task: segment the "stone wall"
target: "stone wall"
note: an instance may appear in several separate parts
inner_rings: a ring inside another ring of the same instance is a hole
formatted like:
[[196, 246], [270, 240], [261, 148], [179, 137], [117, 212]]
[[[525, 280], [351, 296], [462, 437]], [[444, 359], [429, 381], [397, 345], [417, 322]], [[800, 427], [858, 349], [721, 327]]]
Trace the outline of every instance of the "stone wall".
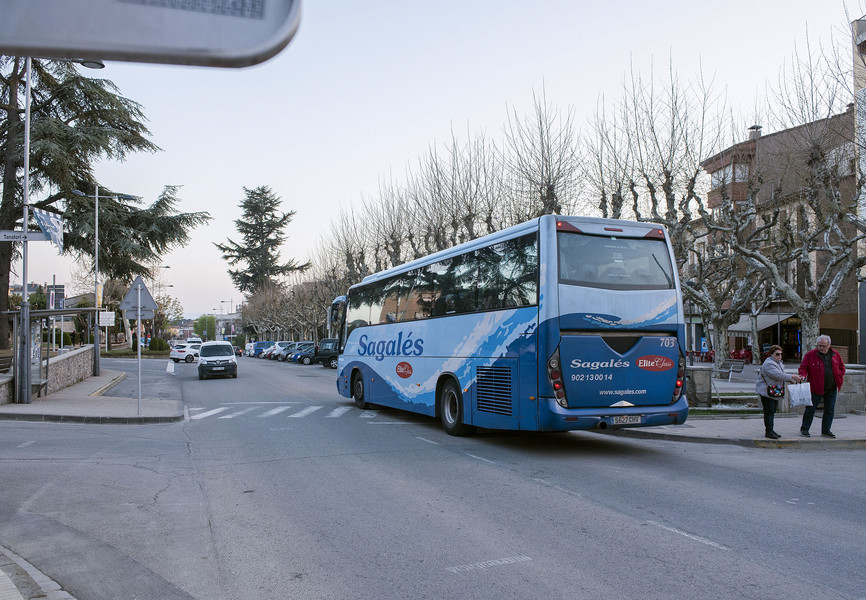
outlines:
[[710, 406], [712, 403], [712, 395], [711, 378], [713, 367], [709, 365], [695, 365], [688, 367], [687, 371], [686, 394], [690, 406]]
[[845, 380], [842, 387], [837, 394], [836, 413], [849, 413], [855, 410], [866, 410], [866, 365], [850, 364], [846, 364], [846, 369]]
[[84, 380], [93, 375], [93, 345], [88, 345], [51, 359], [49, 363], [47, 392], [50, 394]]
[[[866, 365], [848, 364], [846, 368], [846, 373], [844, 383], [837, 396], [836, 413], [847, 413], [866, 410]], [[712, 366], [695, 365], [689, 368], [686, 392], [690, 406], [711, 406], [715, 400], [713, 396], [711, 384]], [[802, 407], [798, 410], [791, 410], [787, 394], [784, 398], [780, 399], [779, 412], [795, 412], [802, 413]], [[750, 383], [745, 386], [749, 389], [744, 394], [753, 396], [756, 403], [758, 395], [753, 392], [754, 384]], [[793, 373], [796, 369], [787, 368], [788, 372]]]
[[[50, 394], [84, 380], [91, 376], [93, 371], [93, 345], [88, 345], [51, 359], [49, 363], [47, 393]], [[13, 403], [15, 394], [14, 381], [12, 375], [0, 375], [0, 404]]]
[[12, 403], [14, 396], [13, 379], [11, 375], [4, 375], [0, 375], [0, 404]]

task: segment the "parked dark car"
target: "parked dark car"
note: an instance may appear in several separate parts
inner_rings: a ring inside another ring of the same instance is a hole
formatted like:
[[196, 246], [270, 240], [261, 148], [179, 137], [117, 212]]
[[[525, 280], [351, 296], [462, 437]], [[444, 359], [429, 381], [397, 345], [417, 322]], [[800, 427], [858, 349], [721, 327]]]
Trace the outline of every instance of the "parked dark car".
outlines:
[[295, 354], [294, 357], [294, 362], [305, 365], [309, 365], [315, 362], [315, 349], [314, 347]]
[[339, 350], [338, 346], [339, 340], [335, 338], [325, 338], [320, 341], [316, 351], [315, 360], [320, 363], [325, 367], [336, 369], [338, 365], [338, 360]]
[[[302, 364], [310, 364], [314, 361], [315, 347], [315, 342], [306, 342], [299, 345], [291, 355], [286, 359], [290, 362], [298, 362]], [[307, 363], [301, 358], [304, 356], [308, 356], [309, 360]]]
[[278, 342], [278, 346], [274, 351], [273, 356], [271, 357], [279, 361], [286, 361], [295, 351], [302, 342], [292, 341], [284, 341]]

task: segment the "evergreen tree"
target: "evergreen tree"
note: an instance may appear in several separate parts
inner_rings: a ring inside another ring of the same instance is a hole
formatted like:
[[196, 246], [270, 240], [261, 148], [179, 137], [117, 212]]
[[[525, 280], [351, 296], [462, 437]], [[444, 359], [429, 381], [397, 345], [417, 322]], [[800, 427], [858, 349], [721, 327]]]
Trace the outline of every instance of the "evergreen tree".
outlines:
[[234, 221], [243, 239], [243, 243], [236, 243], [230, 239], [224, 244], [215, 244], [230, 266], [241, 265], [242, 268], [227, 270], [238, 291], [252, 294], [267, 284], [278, 285], [277, 278], [298, 271], [304, 271], [310, 263], [298, 264], [293, 260], [281, 264], [279, 249], [286, 238], [282, 231], [295, 215], [294, 210], [283, 214], [279, 210], [281, 201], [268, 186], [261, 186], [254, 189], [243, 188], [246, 196], [239, 206], [243, 209], [243, 217]]
[[[140, 105], [119, 95], [116, 86], [108, 80], [83, 77], [70, 62], [33, 59], [31, 68], [30, 205], [64, 215], [64, 252], [90, 258], [93, 252], [94, 200], [72, 195], [72, 189], [93, 196], [96, 184], [92, 167], [95, 161], [108, 158], [122, 160], [132, 152], [160, 150], [146, 138], [149, 134]], [[177, 188], [169, 185], [153, 205], [141, 207], [138, 199], [122, 196], [111, 200], [112, 192], [100, 185], [99, 260], [100, 272], [110, 277], [126, 280], [137, 274], [148, 274], [147, 263], [155, 261], [172, 247], [186, 243], [189, 229], [210, 219], [207, 213], [176, 213]], [[0, 230], [17, 230], [23, 227], [24, 116], [26, 73], [26, 58], [0, 55], [0, 198]], [[0, 312], [8, 308], [9, 273], [21, 247], [10, 242], [0, 245]], [[8, 347], [8, 321], [0, 318], [0, 348]]]

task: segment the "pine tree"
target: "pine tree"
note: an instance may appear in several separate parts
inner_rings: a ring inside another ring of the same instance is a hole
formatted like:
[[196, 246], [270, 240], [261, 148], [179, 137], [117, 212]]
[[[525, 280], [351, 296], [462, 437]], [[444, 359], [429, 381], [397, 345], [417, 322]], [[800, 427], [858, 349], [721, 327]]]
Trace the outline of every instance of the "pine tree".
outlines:
[[310, 263], [298, 264], [293, 260], [281, 264], [279, 248], [287, 238], [282, 231], [295, 215], [294, 210], [282, 214], [279, 210], [281, 201], [268, 186], [261, 186], [254, 189], [243, 188], [246, 196], [239, 206], [243, 209], [243, 217], [235, 221], [236, 226], [243, 239], [243, 243], [236, 243], [230, 239], [224, 244], [215, 244], [230, 266], [241, 266], [242, 268], [227, 270], [238, 291], [250, 294], [254, 293], [265, 285], [279, 285], [277, 278], [298, 271], [306, 270]]
[[[84, 78], [70, 62], [34, 59], [31, 66], [30, 201], [32, 206], [61, 214], [64, 218], [64, 252], [89, 258], [93, 251], [94, 212], [92, 198], [82, 198], [73, 194], [74, 189], [94, 196], [96, 182], [93, 176], [93, 163], [103, 159], [123, 160], [132, 152], [161, 150], [146, 138], [149, 134], [140, 104], [121, 96], [111, 80]], [[148, 274], [147, 265], [173, 247], [186, 243], [190, 229], [209, 220], [207, 213], [177, 213], [177, 188], [170, 185], [152, 205], [141, 207], [139, 199], [121, 196], [111, 200], [112, 192], [100, 184], [99, 260], [100, 274], [127, 281], [137, 274]], [[22, 229], [23, 207], [24, 117], [26, 60], [22, 57], [0, 56], [0, 184], [2, 191], [0, 206], [0, 230]], [[0, 311], [7, 310], [10, 267], [20, 251], [17, 245], [0, 243]], [[8, 347], [8, 321], [0, 318], [0, 348]]]

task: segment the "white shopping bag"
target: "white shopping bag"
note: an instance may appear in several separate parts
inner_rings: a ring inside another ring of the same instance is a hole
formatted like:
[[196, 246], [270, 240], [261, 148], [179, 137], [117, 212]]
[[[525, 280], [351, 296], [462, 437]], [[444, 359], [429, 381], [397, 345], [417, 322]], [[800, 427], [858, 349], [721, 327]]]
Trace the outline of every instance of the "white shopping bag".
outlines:
[[787, 386], [789, 397], [791, 407], [802, 406], [812, 406], [810, 384], [807, 382], [796, 384], [790, 384]]

